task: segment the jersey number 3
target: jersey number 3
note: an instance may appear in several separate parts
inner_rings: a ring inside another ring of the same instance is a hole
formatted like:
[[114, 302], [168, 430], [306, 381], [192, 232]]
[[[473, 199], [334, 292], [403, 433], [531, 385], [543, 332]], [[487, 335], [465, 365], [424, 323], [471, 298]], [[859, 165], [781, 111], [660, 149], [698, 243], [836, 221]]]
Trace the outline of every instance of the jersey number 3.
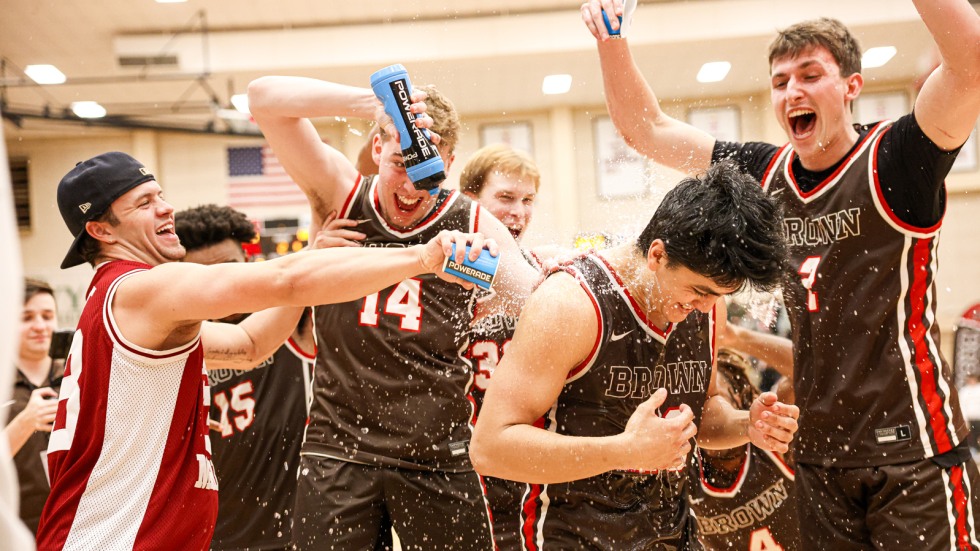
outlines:
[[[419, 332], [421, 328], [422, 307], [421, 302], [421, 279], [410, 278], [402, 281], [392, 289], [384, 304], [384, 314], [401, 316], [399, 328], [404, 331]], [[375, 327], [379, 324], [379, 312], [380, 292], [365, 296], [363, 306], [359, 315], [359, 325]]]
[[808, 311], [813, 312], [819, 311], [818, 300], [818, 295], [813, 289], [817, 276], [817, 270], [822, 258], [818, 256], [812, 256], [805, 259], [799, 268], [798, 272], [802, 278], [802, 285], [807, 291], [807, 305]]

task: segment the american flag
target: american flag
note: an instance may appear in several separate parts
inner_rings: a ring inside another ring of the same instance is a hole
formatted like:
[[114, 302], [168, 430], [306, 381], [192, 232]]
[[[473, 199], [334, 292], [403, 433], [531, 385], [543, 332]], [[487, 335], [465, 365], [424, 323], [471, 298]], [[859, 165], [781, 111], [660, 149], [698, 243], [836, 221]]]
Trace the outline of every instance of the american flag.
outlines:
[[249, 147], [228, 147], [228, 205], [234, 208], [242, 208], [262, 206], [307, 206], [307, 198], [300, 188], [289, 177], [268, 145]]

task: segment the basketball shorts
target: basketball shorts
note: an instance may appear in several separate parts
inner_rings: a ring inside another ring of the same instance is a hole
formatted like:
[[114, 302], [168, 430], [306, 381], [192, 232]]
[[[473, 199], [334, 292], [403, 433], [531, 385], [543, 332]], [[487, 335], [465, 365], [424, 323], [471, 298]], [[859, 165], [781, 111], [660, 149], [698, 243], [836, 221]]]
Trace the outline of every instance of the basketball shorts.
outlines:
[[391, 529], [396, 530], [403, 551], [436, 550], [492, 550], [493, 546], [490, 518], [482, 485], [476, 473], [452, 473], [412, 470], [364, 465], [313, 455], [301, 455], [296, 507], [293, 523], [293, 547], [299, 550], [351, 550], [390, 549], [392, 545]]
[[887, 549], [905, 549], [918, 551], [941, 550], [978, 550], [978, 545], [974, 514], [980, 507], [977, 491], [980, 480], [975, 462], [965, 458], [954, 464], [941, 465], [937, 457], [904, 464], [854, 468], [831, 468], [808, 464], [797, 464], [796, 479], [802, 547], [805, 551]]

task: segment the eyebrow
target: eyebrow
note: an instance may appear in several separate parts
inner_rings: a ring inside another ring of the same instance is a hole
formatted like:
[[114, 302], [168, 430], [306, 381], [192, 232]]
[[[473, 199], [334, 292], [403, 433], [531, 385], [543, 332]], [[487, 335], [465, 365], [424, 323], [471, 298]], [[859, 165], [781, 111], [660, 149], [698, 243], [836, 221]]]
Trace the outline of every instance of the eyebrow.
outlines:
[[[804, 62], [799, 66], [794, 68], [794, 70], [802, 70], [806, 69], [815, 64], [819, 65], [819, 60], [809, 60]], [[787, 72], [780, 72], [772, 74], [771, 78], [774, 79], [778, 77], [785, 77], [787, 74]]]

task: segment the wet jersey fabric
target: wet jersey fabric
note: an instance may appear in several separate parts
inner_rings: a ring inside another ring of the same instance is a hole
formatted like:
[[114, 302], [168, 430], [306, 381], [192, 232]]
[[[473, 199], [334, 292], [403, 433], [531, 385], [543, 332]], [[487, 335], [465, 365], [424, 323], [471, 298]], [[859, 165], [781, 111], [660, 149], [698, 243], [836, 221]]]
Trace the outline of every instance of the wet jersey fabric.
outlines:
[[200, 336], [179, 347], [163, 351], [146, 350], [125, 339], [110, 310], [115, 290], [126, 278], [152, 267], [138, 262], [114, 261], [99, 265], [86, 295], [87, 299], [73, 339], [60, 392], [58, 409], [47, 453], [52, 490], [41, 517], [38, 538], [38, 549], [136, 549], [158, 548], [207, 549], [213, 532], [218, 502], [207, 424], [210, 397]]
[[[420, 275], [352, 302], [314, 307], [314, 313], [318, 350], [311, 412], [302, 453], [373, 465], [460, 473], [473, 470], [467, 455], [474, 411], [470, 395], [473, 378], [472, 366], [463, 356], [469, 344], [469, 334], [475, 303], [475, 292], [430, 275]], [[339, 216], [364, 221], [356, 228], [368, 236], [363, 242], [364, 247], [406, 247], [427, 242], [443, 230], [479, 231], [480, 206], [455, 191], [442, 190], [432, 213], [413, 228], [401, 231], [386, 224], [380, 211], [376, 179], [359, 177]]]
[[[695, 311], [683, 321], [661, 330], [651, 323], [612, 267], [598, 254], [581, 256], [560, 268], [576, 278], [594, 305], [598, 322], [597, 339], [588, 357], [572, 369], [554, 407], [539, 421], [543, 429], [575, 436], [607, 436], [622, 433], [633, 411], [659, 388], [668, 389], [668, 397], [658, 413], [663, 415], [685, 403], [690, 407], [699, 425], [708, 390], [714, 353], [714, 310], [708, 314]], [[528, 550], [577, 548], [610, 549], [681, 549], [696, 546], [687, 502], [688, 480], [685, 468], [657, 473], [615, 472], [562, 484], [530, 485], [521, 511], [521, 532], [523, 547]]]
[[[482, 318], [474, 324], [471, 344], [466, 355], [473, 365], [475, 377], [472, 394], [478, 413], [494, 370], [502, 358], [513, 336], [517, 321], [517, 317], [499, 313]], [[483, 480], [493, 521], [494, 540], [501, 551], [519, 549], [519, 514], [522, 497], [527, 488], [526, 484], [498, 478], [483, 476]], [[532, 267], [540, 272], [542, 268], [540, 262], [531, 251], [522, 250], [524, 257]]]
[[255, 549], [282, 549], [289, 546], [299, 462], [299, 453], [307, 417], [307, 404], [315, 356], [304, 352], [290, 339], [264, 362], [252, 370], [212, 370], [208, 372], [212, 394], [211, 419], [219, 423], [221, 429], [211, 432], [213, 459], [220, 488], [217, 524], [211, 546], [212, 550]]
[[750, 551], [768, 549], [779, 549], [793, 551], [800, 549], [800, 528], [797, 520], [795, 478], [793, 471], [778, 455], [746, 443], [744, 459], [735, 479], [727, 487], [713, 486], [704, 474], [703, 462], [707, 461], [702, 452], [693, 454], [692, 471], [693, 484], [690, 496], [691, 510], [697, 521], [699, 538], [707, 551]]
[[[930, 144], [888, 139], [893, 131], [903, 136], [914, 120], [910, 114], [892, 125], [886, 122], [863, 128], [858, 142], [834, 172], [812, 187], [801, 187], [794, 165], [795, 153], [790, 146], [768, 146], [769, 155], [756, 155], [748, 171], [758, 177], [764, 189], [779, 200], [784, 210], [784, 229], [790, 245], [792, 272], [788, 272], [782, 288], [793, 331], [796, 402], [801, 410], [795, 450], [797, 462], [839, 467], [896, 464], [953, 452], [968, 434], [947, 362], [942, 357], [936, 311], [937, 290], [935, 283], [941, 217], [931, 227], [915, 227], [900, 219], [886, 201], [886, 192], [915, 186], [916, 172], [900, 170], [906, 157], [930, 159], [941, 177], [948, 169], [949, 156]], [[935, 148], [933, 153], [909, 149]]]

